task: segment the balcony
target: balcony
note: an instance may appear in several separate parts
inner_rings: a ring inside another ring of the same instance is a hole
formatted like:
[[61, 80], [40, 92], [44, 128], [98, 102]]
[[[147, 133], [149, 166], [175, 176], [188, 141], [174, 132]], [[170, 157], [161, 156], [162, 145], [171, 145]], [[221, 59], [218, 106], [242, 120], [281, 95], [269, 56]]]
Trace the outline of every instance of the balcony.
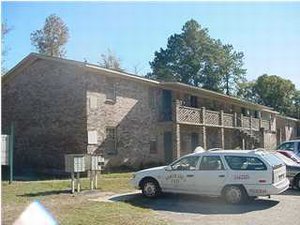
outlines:
[[222, 111], [216, 111], [208, 110], [204, 108], [194, 108], [185, 106], [177, 105], [176, 108], [176, 121], [181, 124], [198, 125], [216, 127], [232, 128], [241, 129], [247, 130], [258, 131], [262, 128], [266, 130], [274, 130], [271, 120], [266, 120], [250, 117], [244, 116], [241, 114], [234, 113], [234, 114], [225, 113]]

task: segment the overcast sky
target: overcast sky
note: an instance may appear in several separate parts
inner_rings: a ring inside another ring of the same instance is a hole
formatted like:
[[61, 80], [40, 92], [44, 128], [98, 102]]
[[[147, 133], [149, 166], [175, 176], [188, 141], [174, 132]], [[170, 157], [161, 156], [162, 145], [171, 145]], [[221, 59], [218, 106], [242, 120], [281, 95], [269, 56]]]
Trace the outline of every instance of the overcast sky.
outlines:
[[71, 37], [66, 47], [68, 58], [82, 61], [86, 59], [91, 63], [99, 63], [101, 53], [105, 53], [108, 48], [112, 49], [121, 59], [123, 67], [129, 72], [133, 72], [136, 65], [142, 75], [150, 71], [149, 61], [153, 60], [155, 50], [166, 47], [167, 40], [170, 35], [181, 32], [182, 27], [186, 21], [192, 18], [196, 20], [204, 27], [208, 28], [210, 36], [223, 42], [232, 44], [236, 50], [245, 52], [245, 67], [247, 71], [247, 79], [251, 80], [265, 73], [278, 75], [291, 80], [300, 88], [300, 6], [300, 2], [280, 3], [238, 3], [176, 2], [171, 3], [145, 2], [136, 3], [130, 2], [117, 3], [83, 2], [63, 3], [55, 2], [51, 3], [43, 2], [30, 3], [26, 2], [2, 2], [2, 20], [6, 21], [9, 27], [13, 28], [5, 40], [5, 45], [9, 49], [6, 60], [6, 67], [10, 68], [31, 52], [35, 51], [30, 42], [30, 33], [42, 27], [47, 16], [54, 13], [61, 17], [69, 27]]

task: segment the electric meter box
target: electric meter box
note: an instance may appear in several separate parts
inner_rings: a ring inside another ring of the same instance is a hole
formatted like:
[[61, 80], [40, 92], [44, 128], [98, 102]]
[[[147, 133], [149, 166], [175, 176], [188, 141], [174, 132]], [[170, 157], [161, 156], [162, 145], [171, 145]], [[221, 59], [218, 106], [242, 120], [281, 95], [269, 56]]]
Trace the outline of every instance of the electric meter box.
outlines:
[[84, 154], [66, 154], [65, 157], [65, 171], [68, 172], [83, 172], [87, 170], [87, 164], [88, 164], [86, 155]]
[[9, 137], [11, 136], [7, 135], [1, 135], [2, 140], [1, 145], [1, 165], [9, 165]]
[[89, 163], [89, 169], [94, 171], [97, 170], [102, 170], [104, 165], [104, 157], [100, 155], [88, 155], [89, 160], [87, 160]]

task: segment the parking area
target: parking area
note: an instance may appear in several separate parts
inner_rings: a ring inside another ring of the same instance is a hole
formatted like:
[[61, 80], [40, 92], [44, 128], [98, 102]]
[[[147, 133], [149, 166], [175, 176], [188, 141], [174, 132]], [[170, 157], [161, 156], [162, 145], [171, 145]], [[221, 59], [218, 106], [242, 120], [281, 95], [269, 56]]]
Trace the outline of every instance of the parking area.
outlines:
[[281, 225], [285, 224], [294, 225], [298, 225], [300, 220], [300, 215], [299, 211], [300, 207], [300, 191], [293, 190], [289, 190], [280, 195], [272, 196], [271, 199], [264, 197], [259, 198], [249, 203], [241, 205], [229, 205], [227, 204], [219, 198], [200, 197], [200, 196], [172, 194], [165, 194], [157, 199], [147, 199], [142, 196], [141, 193], [132, 193], [119, 196], [114, 196], [107, 199], [110, 201], [120, 201], [125, 202], [134, 206], [151, 209], [155, 212], [157, 216], [173, 224], [186, 224], [217, 225], [221, 224], [240, 225]]

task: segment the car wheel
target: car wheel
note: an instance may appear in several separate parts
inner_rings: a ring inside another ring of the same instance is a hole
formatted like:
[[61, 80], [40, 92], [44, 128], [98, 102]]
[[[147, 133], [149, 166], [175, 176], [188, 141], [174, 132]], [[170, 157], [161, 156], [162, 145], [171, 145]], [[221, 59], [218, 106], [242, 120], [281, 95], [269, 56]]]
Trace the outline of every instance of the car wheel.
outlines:
[[158, 182], [153, 179], [148, 179], [144, 181], [142, 185], [142, 192], [145, 197], [150, 198], [154, 198], [160, 195], [161, 191]]
[[300, 189], [300, 175], [298, 175], [295, 179], [294, 185], [299, 191]]
[[223, 193], [223, 196], [226, 201], [227, 202], [231, 204], [239, 204], [243, 202], [246, 198], [247, 197], [245, 192], [243, 188], [239, 186], [230, 186], [226, 187]]

